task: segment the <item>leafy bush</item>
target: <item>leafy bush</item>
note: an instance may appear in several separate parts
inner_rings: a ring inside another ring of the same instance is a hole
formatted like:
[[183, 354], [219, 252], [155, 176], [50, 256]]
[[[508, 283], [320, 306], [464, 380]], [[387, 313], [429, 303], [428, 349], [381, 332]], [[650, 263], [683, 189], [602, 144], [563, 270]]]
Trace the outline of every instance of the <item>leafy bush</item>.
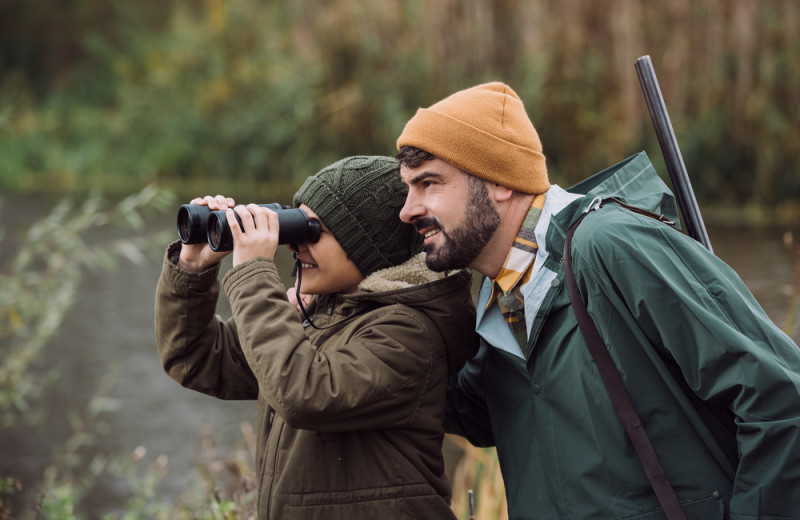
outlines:
[[[223, 189], [271, 200], [285, 200], [307, 175], [348, 154], [393, 154], [395, 138], [414, 111], [458, 90], [483, 81], [502, 79], [518, 90], [541, 136], [553, 180], [567, 186], [645, 147], [659, 167], [660, 155], [633, 68], [636, 57], [651, 54], [699, 202], [710, 205], [753, 205], [789, 221], [800, 200], [800, 105], [798, 98], [800, 41], [792, 29], [800, 22], [800, 5], [783, 1], [675, 3], [623, 2], [611, 9], [603, 4], [523, 3], [509, 1], [442, 2], [337, 0], [321, 9], [316, 1], [260, 2], [253, 0], [129, 4], [116, 0], [95, 13], [80, 6], [49, 8], [38, 0], [43, 22], [18, 0], [11, 1], [23, 15], [7, 32], [23, 42], [0, 39], [0, 49], [13, 67], [0, 84], [0, 186], [15, 190], [108, 188], [125, 190], [157, 179], [172, 182], [191, 194]], [[73, 52], [26, 67], [25, 57], [52, 50], [50, 40], [32, 37], [40, 25], [51, 29], [59, 18], [74, 21], [62, 35]]]

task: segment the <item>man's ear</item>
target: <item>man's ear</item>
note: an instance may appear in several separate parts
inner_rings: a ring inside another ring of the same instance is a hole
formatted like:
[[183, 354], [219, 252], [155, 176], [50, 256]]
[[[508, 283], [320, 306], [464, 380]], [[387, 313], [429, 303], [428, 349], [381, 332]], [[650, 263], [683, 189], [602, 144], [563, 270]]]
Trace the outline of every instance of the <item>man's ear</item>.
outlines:
[[514, 192], [514, 190], [504, 186], [495, 183], [487, 182], [486, 184], [489, 191], [495, 202], [507, 202], [511, 197]]

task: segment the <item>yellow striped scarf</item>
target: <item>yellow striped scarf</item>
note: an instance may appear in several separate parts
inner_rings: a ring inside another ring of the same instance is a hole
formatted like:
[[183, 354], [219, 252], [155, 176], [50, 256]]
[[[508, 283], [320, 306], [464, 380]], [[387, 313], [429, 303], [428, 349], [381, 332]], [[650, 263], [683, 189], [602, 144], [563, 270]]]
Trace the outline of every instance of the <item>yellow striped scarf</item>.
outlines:
[[492, 291], [486, 307], [487, 310], [496, 300], [504, 317], [523, 352], [527, 355], [527, 334], [522, 291], [525, 285], [529, 282], [533, 265], [538, 248], [534, 231], [542, 212], [545, 200], [545, 193], [535, 197], [511, 249], [497, 277], [493, 281]]

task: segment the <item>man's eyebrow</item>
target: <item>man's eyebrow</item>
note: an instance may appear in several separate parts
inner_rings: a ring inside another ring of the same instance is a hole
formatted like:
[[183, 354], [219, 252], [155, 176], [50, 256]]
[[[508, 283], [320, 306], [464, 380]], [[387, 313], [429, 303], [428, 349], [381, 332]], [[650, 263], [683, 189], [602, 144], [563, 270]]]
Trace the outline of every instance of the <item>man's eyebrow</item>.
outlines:
[[442, 175], [434, 172], [430, 172], [426, 171], [419, 174], [415, 176], [406, 183], [407, 185], [412, 186], [420, 183], [426, 180], [431, 179], [441, 179]]

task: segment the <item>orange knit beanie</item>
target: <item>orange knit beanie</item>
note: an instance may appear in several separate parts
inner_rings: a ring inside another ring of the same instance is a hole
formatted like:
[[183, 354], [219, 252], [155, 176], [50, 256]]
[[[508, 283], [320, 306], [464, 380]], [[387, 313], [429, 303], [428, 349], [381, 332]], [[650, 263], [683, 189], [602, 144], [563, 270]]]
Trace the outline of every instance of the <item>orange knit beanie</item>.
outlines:
[[420, 108], [407, 124], [397, 141], [398, 150], [404, 146], [412, 146], [423, 150], [477, 177], [512, 189], [531, 194], [538, 194], [546, 191], [550, 185], [540, 139], [530, 120], [518, 95], [508, 86], [499, 82], [491, 82], [457, 92], [427, 108]]

